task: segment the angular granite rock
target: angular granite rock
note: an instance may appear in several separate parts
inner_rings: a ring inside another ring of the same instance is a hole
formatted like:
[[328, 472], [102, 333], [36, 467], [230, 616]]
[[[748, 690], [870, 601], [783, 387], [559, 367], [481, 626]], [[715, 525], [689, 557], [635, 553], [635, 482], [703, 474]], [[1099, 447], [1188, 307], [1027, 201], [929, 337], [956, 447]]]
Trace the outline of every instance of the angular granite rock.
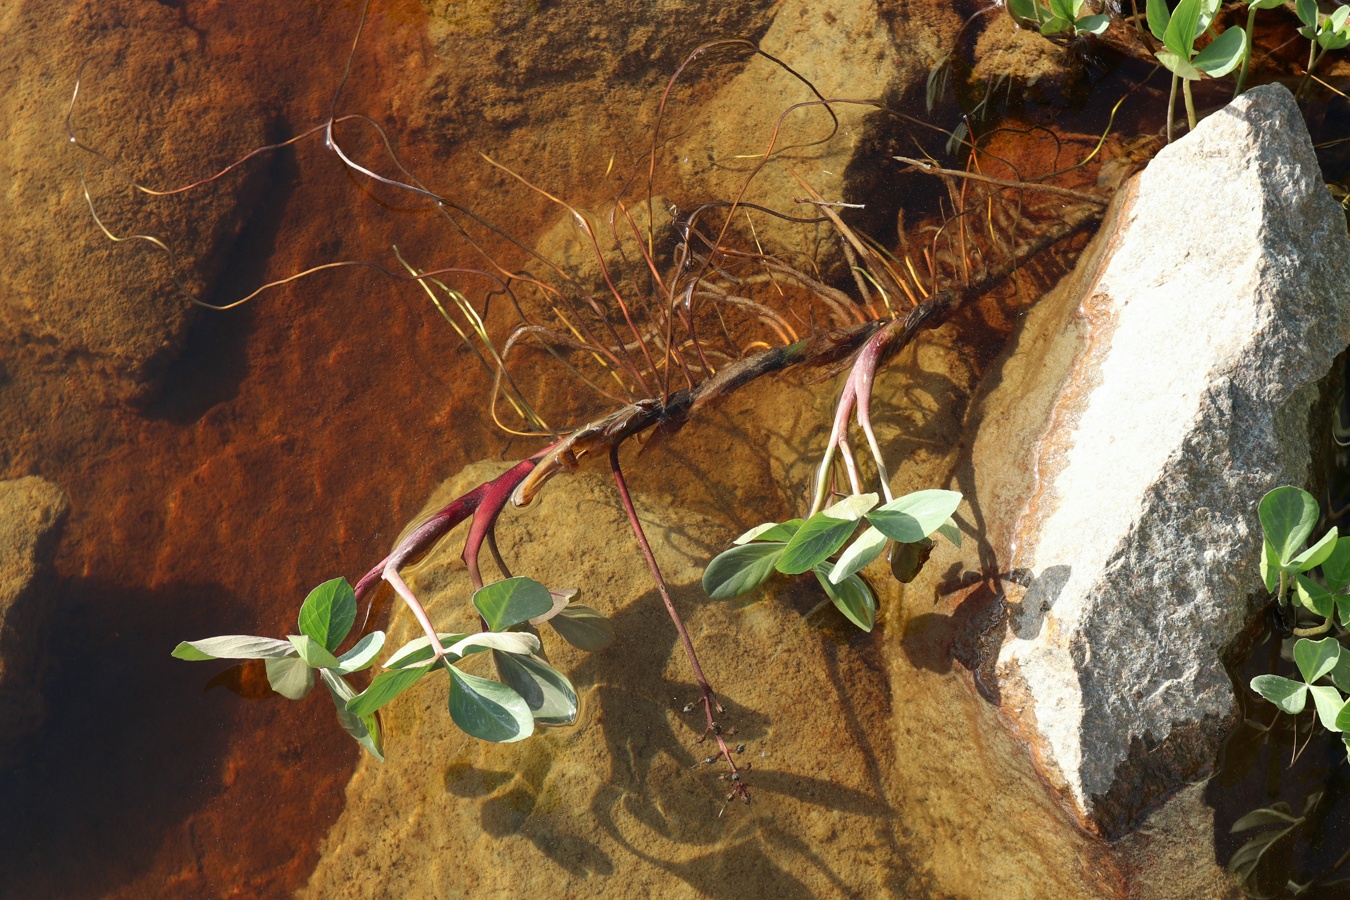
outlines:
[[1083, 259], [1075, 278], [1035, 308], [989, 397], [971, 459], [983, 505], [1008, 518], [995, 540], [1012, 549], [1001, 563], [1029, 587], [1007, 586], [1011, 620], [996, 666], [1004, 707], [1017, 719], [1047, 773], [1090, 827], [1110, 835], [1127, 829], [1146, 805], [1208, 770], [1235, 711], [1233, 688], [1219, 657], [1266, 599], [1257, 570], [1260, 535], [1255, 503], [1271, 487], [1309, 482], [1311, 409], [1334, 358], [1350, 341], [1350, 249], [1344, 214], [1326, 189], [1298, 108], [1287, 90], [1275, 84], [1250, 91], [1161, 153], [1118, 197], [1115, 212]]
[[41, 719], [41, 699], [36, 690], [42, 625], [50, 606], [51, 562], [69, 504], [60, 488], [37, 476], [0, 481], [0, 755], [6, 742], [36, 727]]

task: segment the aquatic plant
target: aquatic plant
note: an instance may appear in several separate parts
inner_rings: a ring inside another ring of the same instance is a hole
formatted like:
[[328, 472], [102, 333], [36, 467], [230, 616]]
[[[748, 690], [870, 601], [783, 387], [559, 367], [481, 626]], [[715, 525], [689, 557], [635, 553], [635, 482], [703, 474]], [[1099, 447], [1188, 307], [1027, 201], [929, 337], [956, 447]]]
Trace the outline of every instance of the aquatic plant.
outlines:
[[1315, 0], [1296, 0], [1295, 7], [1297, 16], [1302, 24], [1297, 33], [1310, 41], [1309, 58], [1305, 75], [1300, 83], [1296, 96], [1301, 95], [1313, 77], [1314, 70], [1327, 51], [1341, 49], [1350, 44], [1350, 7], [1340, 6], [1331, 14], [1322, 15]]
[[1204, 77], [1223, 77], [1242, 63], [1248, 47], [1246, 33], [1239, 29], [1227, 29], [1198, 53], [1194, 45], [1197, 39], [1209, 29], [1222, 0], [1183, 0], [1170, 12], [1165, 0], [1147, 0], [1147, 21], [1151, 34], [1163, 44], [1163, 49], [1155, 52], [1156, 57], [1172, 74], [1167, 119], [1167, 134], [1170, 142], [1178, 82], [1182, 86], [1189, 127], [1195, 129], [1197, 121], [1190, 84]]
[[[224, 309], [249, 301], [264, 291], [321, 269], [359, 265], [420, 286], [492, 376], [491, 415], [504, 431], [540, 438], [543, 448], [454, 499], [420, 523], [353, 585], [338, 577], [313, 590], [300, 609], [297, 634], [285, 639], [231, 636], [183, 642], [173, 653], [181, 659], [263, 659], [273, 688], [294, 700], [307, 695], [317, 675], [329, 687], [343, 727], [373, 755], [383, 756], [378, 710], [435, 671], [449, 677], [451, 720], [466, 733], [494, 743], [521, 740], [543, 726], [570, 724], [577, 715], [577, 691], [549, 661], [538, 631], [545, 625], [582, 650], [601, 650], [614, 636], [610, 623], [594, 609], [572, 603], [574, 592], [515, 575], [496, 545], [495, 527], [507, 507], [529, 505], [552, 476], [606, 457], [621, 504], [698, 686], [703, 725], [698, 741], [713, 740], [733, 788], [726, 799], [749, 802], [750, 794], [718, 718], [725, 712], [702, 666], [636, 513], [619, 457], [626, 442], [648, 433], [672, 434], [709, 405], [763, 377], [793, 368], [845, 364], [849, 371], [805, 520], [764, 528], [712, 562], [704, 579], [720, 596], [762, 574], [814, 571], [828, 598], [865, 631], [876, 622], [876, 600], [858, 572], [893, 545], [892, 568], [906, 578], [918, 571], [935, 532], [960, 541], [952, 516], [961, 495], [934, 489], [894, 499], [869, 411], [876, 372], [920, 334], [1011, 277], [1032, 257], [1100, 219], [1105, 197], [1048, 185], [1003, 180], [911, 161], [949, 185], [950, 210], [923, 247], [924, 280], [908, 254], [892, 255], [854, 232], [804, 178], [798, 180], [815, 215], [793, 216], [744, 201], [751, 182], [776, 155], [784, 118], [804, 108], [823, 110], [838, 128], [834, 108], [849, 103], [886, 111], [878, 102], [826, 99], [789, 66], [747, 41], [729, 40], [700, 45], [673, 73], [656, 111], [643, 195], [633, 200], [617, 190], [610, 219], [602, 223], [487, 156], [484, 162], [564, 210], [581, 235], [596, 276], [592, 285], [422, 182], [400, 161], [384, 129], [366, 116], [338, 116], [339, 84], [328, 119], [271, 150], [317, 135], [352, 174], [426, 202], [482, 254], [487, 267], [418, 268], [394, 248], [399, 269], [364, 261], [335, 261], [262, 286]], [[667, 102], [686, 67], [714, 50], [739, 49], [764, 57], [804, 83], [816, 98], [785, 110], [735, 196], [674, 213], [669, 246], [657, 246], [652, 188]], [[769, 254], [736, 243], [735, 216], [750, 209], [788, 221], [831, 226], [854, 277], [855, 296]], [[461, 525], [467, 525], [460, 553], [472, 584], [479, 633], [440, 632], [402, 573]], [[613, 411], [587, 422], [562, 424], [520, 384], [532, 367], [515, 367], [526, 345], [542, 352]], [[341, 654], [360, 613], [385, 583], [417, 620], [424, 634], [388, 656], [365, 689], [357, 693], [346, 677], [371, 667], [385, 640], [375, 631]], [[486, 311], [449, 277], [487, 282], [490, 296], [504, 297], [515, 320], [505, 339], [493, 339]], [[1055, 222], [1028, 236], [1022, 191], [1059, 191], [1081, 202], [1066, 209], [1058, 198]], [[887, 502], [864, 492], [846, 432], [855, 410]], [[475, 228], [508, 240], [549, 272], [542, 276], [500, 265], [473, 236]], [[384, 173], [357, 161], [343, 148], [344, 127], [370, 128], [388, 157]], [[142, 242], [174, 259], [169, 243], [151, 235], [116, 236], [101, 222], [86, 186], [91, 216], [110, 239]], [[500, 680], [480, 678], [461, 669], [461, 660], [490, 651]], [[71, 142], [119, 172], [112, 160], [78, 139], [73, 119], [78, 85], [66, 120]], [[200, 182], [165, 192], [128, 181], [145, 194], [179, 193], [221, 178], [260, 150]], [[824, 509], [836, 491], [834, 471], [842, 460], [848, 496]], [[502, 578], [486, 579], [479, 559], [485, 546]], [[787, 303], [810, 325], [802, 337], [782, 307]], [[832, 563], [864, 518], [869, 527]], [[755, 286], [778, 288], [779, 300], [753, 294]], [[617, 258], [605, 248], [626, 242], [631, 253]], [[1015, 197], [1004, 211], [994, 200], [1006, 191]], [[757, 554], [757, 566], [740, 566], [739, 559]]]
[[1008, 8], [1015, 20], [1022, 24], [1035, 27], [1045, 36], [1062, 33], [1076, 36], [1083, 33], [1097, 35], [1103, 34], [1110, 25], [1110, 16], [1105, 13], [1083, 15], [1086, 0], [1049, 0], [1048, 5], [1040, 0], [1009, 0]]

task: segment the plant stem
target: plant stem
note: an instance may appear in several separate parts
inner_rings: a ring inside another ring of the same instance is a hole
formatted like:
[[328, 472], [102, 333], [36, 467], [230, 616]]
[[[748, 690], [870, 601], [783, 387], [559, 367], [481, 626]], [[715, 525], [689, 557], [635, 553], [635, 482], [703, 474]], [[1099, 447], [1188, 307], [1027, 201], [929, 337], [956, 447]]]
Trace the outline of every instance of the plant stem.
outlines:
[[1191, 87], [1191, 81], [1188, 79], [1183, 79], [1182, 84], [1182, 88], [1188, 120], [1188, 132], [1192, 131], [1196, 128], [1197, 122], [1193, 101]]
[[1326, 633], [1331, 630], [1334, 622], [1334, 610], [1333, 613], [1327, 617], [1326, 621], [1321, 625], [1308, 628], [1297, 628], [1292, 629], [1294, 635], [1300, 637], [1312, 637]]
[[1172, 76], [1167, 115], [1167, 124], [1166, 129], [1167, 143], [1170, 144], [1173, 139], [1173, 129], [1174, 115], [1178, 76], [1174, 72]]
[[1244, 91], [1254, 48], [1253, 37], [1254, 25], [1257, 9], [1254, 5], [1249, 5], [1248, 16], [1245, 34], [1246, 49], [1234, 92], [1234, 98], [1241, 95]]
[[674, 605], [663, 577], [636, 512], [619, 461], [620, 444], [616, 443], [610, 450], [610, 464], [625, 512], [669, 616], [675, 627], [689, 663], [701, 690], [707, 726], [703, 737], [712, 734], [718, 745], [720, 753], [729, 766], [731, 779], [734, 785], [733, 796], [739, 796], [748, 804], [750, 798], [748, 790], [741, 779], [735, 763], [713, 716], [714, 708], [718, 714], [724, 712], [702, 669], [686, 627]]
[[1325, 53], [1325, 48], [1319, 54], [1317, 41], [1314, 38], [1311, 43], [1309, 61], [1305, 75], [1294, 95], [1296, 100], [1301, 97], [1311, 80], [1316, 65]]

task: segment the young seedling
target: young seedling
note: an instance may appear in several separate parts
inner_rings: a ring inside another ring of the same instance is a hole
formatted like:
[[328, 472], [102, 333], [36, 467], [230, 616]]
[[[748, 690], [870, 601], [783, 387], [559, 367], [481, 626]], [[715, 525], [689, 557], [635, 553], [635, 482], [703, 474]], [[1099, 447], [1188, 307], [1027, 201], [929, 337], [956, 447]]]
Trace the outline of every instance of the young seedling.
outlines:
[[1172, 74], [1167, 119], [1167, 138], [1171, 141], [1178, 80], [1182, 86], [1189, 126], [1193, 130], [1197, 124], [1190, 84], [1205, 76], [1222, 78], [1241, 63], [1247, 48], [1246, 34], [1240, 29], [1227, 29], [1197, 54], [1194, 42], [1208, 30], [1222, 0], [1181, 0], [1174, 11], [1169, 12], [1166, 0], [1147, 0], [1147, 20], [1150, 31], [1165, 47], [1154, 54]]
[[1350, 7], [1340, 5], [1333, 13], [1324, 16], [1320, 13], [1316, 0], [1296, 0], [1296, 12], [1302, 24], [1297, 32], [1310, 41], [1310, 53], [1306, 72], [1295, 96], [1301, 96], [1313, 76], [1314, 69], [1328, 50], [1338, 50], [1350, 45]]
[[[1293, 654], [1302, 682], [1272, 674], [1257, 676], [1251, 680], [1251, 688], [1282, 711], [1294, 716], [1302, 713], [1311, 694], [1320, 723], [1330, 731], [1343, 734], [1350, 725], [1350, 711], [1345, 710], [1346, 702], [1340, 691], [1350, 691], [1350, 654], [1343, 654], [1341, 646], [1334, 637], [1315, 641], [1304, 638], [1295, 643]], [[1330, 678], [1333, 684], [1318, 684], [1323, 678]], [[1347, 752], [1350, 752], [1350, 738], [1347, 738]]]
[[1095, 14], [1083, 15], [1086, 0], [1049, 0], [1048, 4], [1039, 0], [1009, 0], [1008, 8], [1018, 24], [1037, 28], [1044, 37], [1067, 32], [1072, 38], [1084, 33], [1098, 35], [1106, 31], [1110, 22], [1110, 16], [1106, 14]]
[[367, 713], [351, 711], [348, 704], [357, 695], [345, 678], [371, 666], [384, 644], [385, 634], [376, 630], [362, 638], [346, 653], [334, 655], [351, 630], [355, 621], [357, 606], [354, 591], [345, 578], [337, 578], [321, 584], [310, 592], [303, 603], [298, 616], [299, 635], [290, 635], [284, 640], [247, 635], [231, 635], [181, 642], [171, 654], [177, 658], [192, 661], [219, 659], [245, 660], [263, 659], [269, 683], [273, 690], [291, 700], [302, 700], [313, 688], [315, 671], [319, 673], [335, 704], [339, 721], [347, 732], [374, 757], [383, 761], [382, 739], [378, 719]]
[[[1334, 526], [1312, 546], [1305, 549], [1304, 545], [1313, 532], [1320, 515], [1319, 505], [1312, 495], [1296, 487], [1284, 486], [1268, 492], [1260, 501], [1258, 513], [1263, 532], [1260, 571], [1266, 587], [1275, 594], [1281, 609], [1285, 607], [1290, 590], [1294, 590], [1303, 606], [1327, 618], [1317, 629], [1300, 629], [1295, 632], [1306, 637], [1323, 633], [1331, 628], [1333, 622], [1332, 595], [1350, 585], [1350, 540], [1341, 542]], [[1320, 585], [1306, 574], [1330, 561], [1324, 574], [1329, 580], [1326, 586]], [[1350, 613], [1349, 605], [1342, 613], [1343, 622]]]
[[1244, 49], [1241, 67], [1234, 93], [1235, 97], [1244, 92], [1253, 50], [1253, 37], [1255, 20], [1257, 11], [1263, 9], [1272, 9], [1283, 5], [1285, 0], [1250, 0], [1248, 7], [1248, 16], [1244, 33]]
[[[882, 554], [890, 541], [904, 547], [929, 543], [932, 535], [940, 533], [959, 545], [960, 533], [951, 517], [962, 498], [958, 491], [926, 490], [908, 494], [877, 508], [878, 496], [873, 493], [852, 495], [807, 519], [760, 525], [737, 538], [733, 547], [711, 560], [702, 578], [704, 590], [715, 600], [733, 599], [757, 587], [776, 572], [793, 575], [811, 571], [837, 609], [862, 630], [870, 633], [875, 624], [877, 610], [874, 595], [857, 573]], [[864, 517], [869, 526], [845, 549]], [[829, 559], [843, 549], [836, 561]]]

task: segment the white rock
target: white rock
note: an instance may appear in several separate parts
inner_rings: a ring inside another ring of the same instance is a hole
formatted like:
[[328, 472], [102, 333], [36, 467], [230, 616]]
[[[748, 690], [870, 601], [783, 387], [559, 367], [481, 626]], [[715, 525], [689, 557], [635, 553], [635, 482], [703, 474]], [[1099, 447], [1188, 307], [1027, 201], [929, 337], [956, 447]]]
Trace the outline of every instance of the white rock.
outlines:
[[[1106, 226], [1077, 273], [1089, 286], [1077, 311], [1052, 297], [1028, 319], [1018, 350], [1005, 365], [1003, 382], [987, 399], [973, 461], [1012, 459], [1012, 432], [1043, 414], [1050, 425], [1033, 449], [1034, 469], [1020, 517], [1006, 535], [1014, 546], [1008, 570], [1026, 570], [1033, 578], [1019, 604], [1010, 593], [1010, 632], [996, 662], [1002, 694], [1028, 707], [1018, 718], [1045, 769], [1090, 825], [1110, 835], [1128, 828], [1147, 804], [1208, 770], [1235, 709], [1233, 689], [1219, 656], [1266, 598], [1256, 569], [1260, 537], [1255, 503], [1271, 487], [1308, 481], [1311, 406], [1335, 356], [1350, 342], [1350, 248], [1344, 215], [1324, 185], [1298, 108], [1286, 88], [1274, 85], [1253, 89], [1166, 150], [1124, 191], [1114, 230]], [[1007, 502], [1018, 493], [1006, 487], [983, 495]], [[1003, 424], [989, 411], [1011, 409]]]

